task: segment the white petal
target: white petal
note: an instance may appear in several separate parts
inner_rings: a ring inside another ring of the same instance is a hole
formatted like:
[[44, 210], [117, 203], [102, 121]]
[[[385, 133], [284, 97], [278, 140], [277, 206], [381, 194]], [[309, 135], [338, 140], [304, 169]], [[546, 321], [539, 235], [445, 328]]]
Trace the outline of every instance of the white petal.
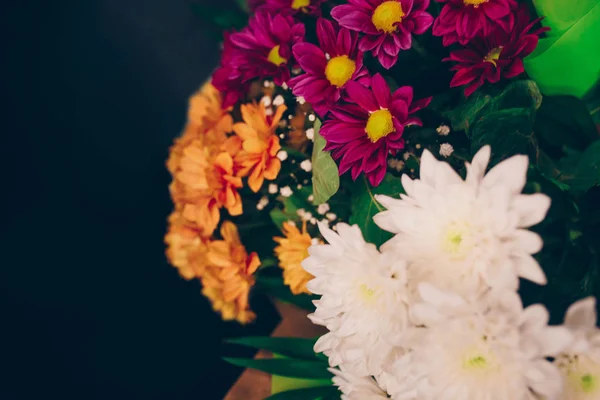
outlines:
[[491, 188], [498, 185], [504, 186], [510, 189], [512, 193], [516, 194], [521, 192], [526, 183], [528, 164], [528, 157], [524, 155], [515, 155], [503, 161], [490, 170], [485, 176], [482, 183], [484, 188]]
[[525, 332], [529, 332], [538, 330], [544, 328], [548, 324], [549, 318], [549, 312], [543, 305], [539, 304], [535, 304], [526, 308], [523, 312], [521, 318], [521, 329]]
[[563, 385], [559, 369], [552, 364], [544, 360], [539, 360], [532, 364], [530, 368], [526, 372], [526, 376], [529, 381], [529, 386], [537, 393], [543, 396], [544, 400], [557, 400], [561, 397]]
[[565, 327], [559, 326], [550, 326], [540, 331], [536, 336], [541, 352], [542, 356], [554, 356], [563, 351], [573, 342], [573, 336], [569, 330]]
[[569, 329], [578, 330], [582, 329], [591, 331], [595, 328], [597, 319], [596, 310], [596, 299], [590, 296], [572, 304], [567, 311], [565, 318], [565, 324]]
[[[340, 238], [339, 235], [329, 228], [326, 224], [319, 220], [318, 225], [319, 231], [328, 243], [334, 246], [341, 246], [343, 242]], [[338, 224], [341, 225], [342, 223]]]
[[551, 204], [551, 198], [541, 193], [534, 194], [517, 196], [513, 201], [512, 205], [519, 215], [519, 227], [526, 228], [538, 224], [544, 219]]
[[401, 177], [401, 182], [404, 190], [409, 196], [412, 194], [413, 188], [413, 181], [408, 175], [404, 174]]
[[543, 246], [543, 242], [541, 237], [536, 233], [526, 230], [520, 229], [513, 233], [512, 241], [515, 243], [515, 247], [523, 251], [528, 254], [534, 254], [540, 251]]
[[473, 158], [471, 163], [466, 163], [467, 171], [467, 176], [466, 180], [468, 184], [473, 185], [478, 185], [483, 178], [488, 164], [490, 159], [491, 153], [491, 147], [487, 145], [481, 148], [476, 154]]
[[444, 292], [433, 285], [429, 283], [425, 282], [418, 285], [418, 291], [422, 299], [426, 302], [434, 306], [439, 307], [460, 307], [466, 304], [465, 303], [464, 299], [457, 295], [453, 293]]
[[511, 258], [515, 264], [518, 275], [523, 278], [538, 284], [543, 285], [547, 284], [547, 279], [543, 270], [539, 264], [531, 255], [527, 254], [520, 254], [514, 255]]
[[435, 186], [436, 168], [439, 162], [432, 154], [429, 150], [425, 149], [421, 155], [420, 174], [419, 179], [424, 183], [428, 185], [433, 187]]

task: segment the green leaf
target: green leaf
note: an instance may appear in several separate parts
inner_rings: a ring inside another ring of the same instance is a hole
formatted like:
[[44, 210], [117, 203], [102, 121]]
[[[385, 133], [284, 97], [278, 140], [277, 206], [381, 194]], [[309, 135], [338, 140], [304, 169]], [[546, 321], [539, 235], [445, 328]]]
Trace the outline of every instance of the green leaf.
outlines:
[[319, 134], [321, 124], [320, 120], [316, 120], [314, 126], [314, 142], [312, 158], [312, 177], [314, 200], [315, 204], [320, 204], [325, 202], [338, 191], [340, 184], [340, 180], [337, 165], [328, 152], [323, 151], [327, 141]]
[[358, 224], [367, 242], [373, 243], [379, 246], [392, 237], [392, 234], [383, 230], [376, 225], [373, 220], [373, 216], [378, 213], [386, 209], [376, 201], [374, 195], [380, 194], [397, 197], [404, 192], [401, 182], [401, 179], [390, 174], [386, 174], [381, 184], [377, 187], [371, 187], [366, 178], [362, 180], [362, 183], [357, 183], [358, 188], [353, 194], [351, 199], [352, 207], [352, 214], [349, 220], [350, 224]]
[[507, 109], [516, 108], [525, 108], [534, 111], [538, 109], [542, 103], [542, 96], [538, 88], [536, 83], [530, 80], [520, 80], [511, 83], [500, 93], [495, 96], [481, 91], [477, 91], [467, 98], [460, 102], [458, 106], [441, 113], [449, 119], [454, 130], [465, 130], [468, 135], [477, 122], [491, 112]]
[[282, 150], [286, 152], [287, 152], [287, 154], [293, 157], [300, 158], [304, 159], [307, 158], [306, 154], [302, 153], [302, 152], [290, 147], [286, 146], [282, 146], [281, 149]]
[[485, 115], [477, 122], [473, 129], [472, 135], [471, 150], [474, 155], [482, 146], [487, 144], [491, 145], [492, 153], [490, 165], [492, 165], [515, 154], [526, 154], [535, 153], [531, 151], [535, 146], [535, 140], [533, 134], [534, 115], [530, 109], [522, 108], [513, 108], [493, 112]]
[[282, 301], [293, 304], [303, 309], [310, 311], [314, 311], [315, 307], [312, 301], [318, 299], [318, 297], [313, 295], [303, 294], [296, 295], [292, 294], [289, 288], [283, 282], [282, 278], [276, 277], [258, 276], [257, 278], [256, 287], [270, 295], [281, 300]]
[[324, 386], [311, 388], [307, 388], [288, 391], [278, 393], [267, 398], [265, 400], [326, 400], [340, 399], [340, 393], [336, 387], [332, 385]]
[[333, 375], [327, 370], [328, 366], [327, 361], [313, 361], [289, 359], [285, 358], [275, 359], [260, 359], [238, 358], [231, 358], [225, 357], [224, 360], [229, 363], [241, 367], [254, 369], [271, 374], [289, 377], [311, 379], [329, 379]]
[[562, 167], [563, 175], [560, 176], [559, 180], [564, 183], [570, 186], [571, 190], [576, 194], [582, 194], [594, 186], [600, 185], [600, 139], [590, 145], [581, 155], [575, 155], [567, 157], [562, 163]]
[[226, 342], [269, 351], [284, 356], [296, 359], [311, 360], [320, 360], [317, 356], [313, 349], [316, 340], [312, 339], [277, 337], [244, 337], [242, 338], [227, 339]]
[[582, 151], [593, 141], [599, 138], [595, 124], [585, 104], [577, 98], [572, 96], [545, 96], [537, 115], [535, 127], [536, 134], [543, 140], [551, 146], [560, 149], [565, 146]]

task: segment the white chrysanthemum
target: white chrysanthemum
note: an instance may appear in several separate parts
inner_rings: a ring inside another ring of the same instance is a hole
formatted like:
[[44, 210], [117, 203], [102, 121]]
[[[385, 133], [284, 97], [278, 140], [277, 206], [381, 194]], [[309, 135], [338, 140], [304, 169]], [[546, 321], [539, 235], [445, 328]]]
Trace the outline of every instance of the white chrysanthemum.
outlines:
[[393, 371], [398, 383], [393, 386], [389, 384], [387, 388], [393, 399], [441, 400], [472, 399], [503, 400], [558, 399], [562, 392], [562, 388], [559, 370], [545, 358], [559, 353], [571, 343], [573, 337], [565, 327], [547, 327], [549, 316], [547, 311], [542, 305], [533, 305], [523, 310], [519, 295], [510, 291], [491, 291], [474, 303], [468, 303], [457, 295], [445, 293], [428, 284], [422, 284], [419, 289], [423, 303], [416, 304], [411, 309], [411, 316], [423, 327], [413, 328], [404, 336], [405, 346], [411, 350], [398, 360]]
[[542, 194], [521, 195], [526, 179], [528, 157], [520, 155], [512, 157], [500, 163], [485, 174], [491, 151], [489, 146], [484, 146], [475, 156], [472, 163], [467, 165], [467, 177], [464, 181], [447, 163], [436, 160], [428, 150], [424, 151], [421, 160], [420, 179], [414, 181], [404, 174], [402, 181], [406, 194], [397, 199], [379, 195], [375, 197], [388, 209], [374, 216], [375, 222], [383, 229], [396, 234], [383, 248], [393, 248], [411, 263], [409, 281], [414, 292], [419, 282], [428, 281], [441, 288], [455, 291], [466, 297], [479, 295], [489, 287], [517, 290], [519, 276], [540, 284], [547, 283], [543, 271], [531, 255], [539, 251], [543, 245], [540, 236], [525, 229], [542, 221], [550, 205], [550, 198]]
[[575, 339], [572, 345], [556, 358], [555, 363], [561, 371], [565, 384], [565, 400], [600, 400], [600, 330], [596, 326], [597, 317], [596, 312], [596, 302], [593, 297], [589, 297], [573, 304], [566, 313], [565, 325], [573, 334]]
[[377, 381], [373, 377], [369, 376], [365, 377], [354, 374], [347, 371], [342, 371], [336, 368], [330, 368], [329, 371], [333, 373], [334, 377], [332, 379], [335, 386], [337, 386], [342, 393], [341, 400], [382, 400], [389, 399], [389, 397], [385, 391], [379, 386]]
[[323, 297], [314, 302], [317, 310], [308, 317], [316, 324], [325, 326], [330, 332], [321, 337], [315, 345], [315, 351], [327, 354], [331, 366], [341, 366], [346, 370], [362, 376], [376, 375], [381, 371], [384, 361], [393, 349], [392, 344], [393, 338], [406, 328], [408, 321], [406, 302], [406, 264], [392, 253], [380, 253], [374, 244], [366, 243], [358, 226], [350, 226], [343, 223], [337, 224], [337, 234], [322, 223], [318, 223], [321, 233], [329, 244], [312, 246], [308, 250], [310, 255], [302, 264], [305, 270], [316, 277], [307, 283], [308, 290]]

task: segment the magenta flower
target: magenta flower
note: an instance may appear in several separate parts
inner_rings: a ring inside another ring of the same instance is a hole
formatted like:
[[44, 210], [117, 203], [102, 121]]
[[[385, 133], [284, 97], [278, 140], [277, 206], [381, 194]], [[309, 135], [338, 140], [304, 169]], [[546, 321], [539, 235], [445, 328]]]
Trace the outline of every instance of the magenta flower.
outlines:
[[334, 22], [324, 19], [319, 19], [317, 23], [317, 34], [320, 47], [307, 42], [296, 44], [293, 49], [294, 56], [305, 73], [290, 80], [289, 84], [296, 96], [303, 96], [320, 116], [324, 117], [332, 106], [345, 96], [345, 86], [352, 81], [358, 81], [367, 85], [370, 79], [367, 70], [363, 65], [363, 53], [358, 50], [358, 34], [340, 27]]
[[289, 80], [290, 76], [290, 68], [296, 64], [292, 53], [292, 45], [303, 42], [305, 33], [304, 25], [296, 22], [292, 17], [280, 14], [275, 15], [269, 13], [259, 12], [250, 19], [249, 25], [240, 32], [232, 34], [230, 38], [233, 53], [229, 59], [230, 67], [234, 68], [241, 72], [243, 83], [258, 78], [262, 79], [267, 78], [273, 79], [276, 84], [280, 85]]
[[257, 10], [258, 8], [266, 3], [266, 0], [247, 0], [249, 9], [253, 12]]
[[223, 99], [222, 106], [224, 109], [232, 106], [240, 100], [247, 92], [249, 86], [249, 82], [244, 83], [242, 74], [237, 66], [241, 65], [240, 54], [236, 52], [230, 39], [233, 32], [225, 32], [223, 48], [221, 60], [221, 64], [214, 72], [212, 78], [212, 83], [214, 87], [222, 93]]
[[532, 53], [536, 47], [541, 33], [550, 29], [548, 28], [540, 28], [532, 31], [533, 26], [541, 19], [530, 21], [530, 16], [526, 5], [521, 5], [515, 13], [515, 21], [508, 33], [499, 27], [485, 38], [476, 38], [464, 49], [457, 50], [451, 53], [449, 58], [442, 60], [458, 62], [450, 69], [456, 72], [450, 84], [451, 87], [466, 86], [464, 91], [465, 96], [469, 96], [485, 82], [496, 83], [502, 78], [509, 79], [524, 73], [523, 58]]
[[263, 0], [261, 5], [256, 9], [261, 10], [295, 15], [300, 14], [306, 14], [320, 16], [321, 14], [321, 5], [327, 0]]
[[348, 99], [356, 104], [346, 104], [340, 105], [332, 110], [330, 117], [323, 125], [320, 132], [327, 142], [325, 150], [330, 151], [333, 158], [340, 161], [339, 166], [340, 175], [350, 170], [352, 179], [356, 180], [360, 173], [364, 172], [372, 185], [376, 186], [380, 184], [386, 174], [388, 154], [394, 154], [405, 147], [403, 136], [405, 125], [422, 125], [422, 121], [412, 114], [428, 105], [432, 98], [426, 98], [413, 103], [413, 89], [407, 86], [401, 87], [392, 94], [388, 85], [380, 74], [376, 74], [372, 79], [371, 90], [359, 83], [351, 81], [347, 84]]
[[443, 36], [443, 45], [448, 46], [459, 41], [460, 45], [465, 45], [477, 36], [489, 36], [498, 26], [508, 32], [514, 22], [513, 11], [517, 5], [516, 0], [436, 0], [439, 2], [446, 3], [434, 23], [433, 30], [434, 36]]
[[385, 69], [390, 69], [396, 62], [400, 50], [407, 50], [411, 48], [413, 34], [422, 34], [433, 24], [433, 17], [425, 11], [429, 5], [429, 0], [349, 0], [347, 4], [337, 6], [332, 9], [331, 16], [342, 26], [351, 30], [364, 33], [359, 46], [362, 52], [371, 51]]

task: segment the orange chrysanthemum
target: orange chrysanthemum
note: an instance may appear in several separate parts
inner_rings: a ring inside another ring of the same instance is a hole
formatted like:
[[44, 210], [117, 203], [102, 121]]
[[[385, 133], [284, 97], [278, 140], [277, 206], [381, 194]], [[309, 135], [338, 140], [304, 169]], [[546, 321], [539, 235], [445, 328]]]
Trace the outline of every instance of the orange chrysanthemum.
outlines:
[[236, 320], [241, 323], [251, 322], [255, 316], [249, 307], [249, 292], [255, 282], [254, 273], [260, 264], [259, 256], [255, 253], [248, 254], [240, 240], [237, 228], [231, 221], [224, 221], [220, 231], [223, 239], [214, 241], [208, 244], [206, 256], [207, 260], [207, 268], [202, 278], [203, 294], [211, 300], [214, 310], [220, 312], [224, 320]]
[[281, 168], [281, 162], [276, 156], [281, 147], [275, 130], [286, 108], [284, 105], [279, 106], [272, 117], [268, 117], [263, 103], [258, 103], [241, 105], [242, 117], [244, 121], [233, 125], [233, 129], [237, 136], [231, 139], [241, 142], [242, 149], [235, 157], [235, 162], [241, 176], [248, 176], [248, 185], [255, 192], [259, 191], [265, 179], [272, 180], [276, 178]]
[[188, 116], [188, 121], [207, 130], [212, 129], [218, 132], [226, 133], [231, 132], [233, 121], [228, 109], [222, 110], [222, 98], [220, 92], [210, 83], [205, 83], [201, 89], [192, 96], [189, 101]]
[[306, 287], [306, 283], [314, 277], [304, 269], [301, 264], [308, 256], [308, 248], [312, 245], [312, 240], [306, 229], [306, 221], [304, 221], [302, 227], [302, 231], [299, 230], [293, 222], [285, 222], [283, 225], [283, 233], [285, 237], [274, 237], [273, 240], [279, 244], [274, 250], [279, 260], [279, 264], [283, 271], [284, 283], [289, 287], [293, 294], [310, 293]]
[[181, 138], [177, 139], [171, 150], [167, 166], [174, 178], [170, 188], [176, 210], [180, 211], [184, 218], [198, 226], [203, 236], [210, 236], [217, 227], [220, 217], [220, 208], [225, 207], [231, 215], [240, 215], [242, 211], [242, 202], [237, 190], [242, 187], [241, 178], [235, 175], [233, 157], [238, 151], [230, 153], [225, 145], [227, 141], [227, 134], [232, 128], [232, 118], [228, 112], [221, 109], [221, 100], [219, 92], [207, 83], [190, 99], [189, 121]]
[[165, 242], [167, 246], [166, 256], [170, 263], [177, 268], [180, 275], [187, 280], [202, 276], [205, 270], [206, 262], [205, 254], [207, 250], [206, 241], [201, 235], [198, 229], [186, 222], [179, 212], [175, 211], [169, 217], [169, 230], [165, 237]]

